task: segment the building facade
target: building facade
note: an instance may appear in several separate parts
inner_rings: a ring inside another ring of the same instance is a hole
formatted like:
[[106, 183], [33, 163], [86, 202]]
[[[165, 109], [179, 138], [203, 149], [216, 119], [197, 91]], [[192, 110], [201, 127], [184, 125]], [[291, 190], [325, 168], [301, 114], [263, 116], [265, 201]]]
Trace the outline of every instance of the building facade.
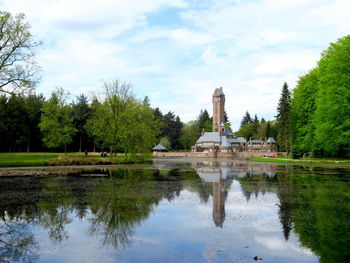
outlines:
[[224, 123], [225, 101], [225, 96], [222, 88], [218, 88], [214, 91], [212, 100], [213, 104], [213, 132], [206, 132], [202, 133], [194, 146], [192, 146], [192, 153], [208, 153], [212, 152], [221, 153], [252, 152], [258, 152], [267, 153], [276, 152], [277, 150], [276, 142], [274, 138], [270, 138], [263, 140], [248, 140], [242, 137], [235, 136], [229, 128], [225, 127]]

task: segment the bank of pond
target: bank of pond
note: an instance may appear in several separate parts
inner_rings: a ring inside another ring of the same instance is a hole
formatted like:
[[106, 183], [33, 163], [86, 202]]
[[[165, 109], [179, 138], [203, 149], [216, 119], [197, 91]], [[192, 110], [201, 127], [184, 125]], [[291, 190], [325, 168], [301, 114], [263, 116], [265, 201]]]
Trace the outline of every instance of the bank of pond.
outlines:
[[78, 153], [68, 153], [66, 156], [62, 153], [0, 153], [0, 167], [8, 167], [31, 166], [51, 166], [74, 165], [99, 165], [120, 164], [141, 163], [148, 162], [152, 160], [151, 154], [140, 154], [132, 155], [130, 154], [126, 155], [123, 153], [116, 154], [111, 157], [109, 153], [87, 153], [87, 156], [83, 153], [76, 152]]

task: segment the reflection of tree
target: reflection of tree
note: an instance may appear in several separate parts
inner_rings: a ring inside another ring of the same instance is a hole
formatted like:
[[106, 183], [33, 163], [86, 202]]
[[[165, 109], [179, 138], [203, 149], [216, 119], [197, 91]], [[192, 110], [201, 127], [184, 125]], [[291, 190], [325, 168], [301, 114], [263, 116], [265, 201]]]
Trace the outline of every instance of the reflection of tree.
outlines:
[[42, 192], [45, 197], [45, 199], [40, 200], [38, 205], [40, 209], [40, 222], [43, 227], [49, 230], [49, 235], [52, 240], [58, 243], [60, 243], [65, 240], [69, 237], [68, 233], [65, 229], [65, 225], [70, 223], [73, 221], [69, 216], [69, 212], [72, 211], [71, 203], [72, 203], [71, 193], [68, 188], [64, 184], [62, 178], [55, 178], [45, 185], [45, 186], [42, 190]]
[[266, 177], [262, 175], [248, 176], [239, 179], [242, 190], [248, 201], [251, 195], [258, 195], [264, 192], [272, 192], [276, 193], [279, 199], [279, 214], [283, 235], [287, 241], [292, 228], [298, 236], [302, 245], [311, 249], [314, 253], [320, 257], [320, 262], [347, 262], [350, 257], [349, 244], [350, 246], [350, 208], [349, 203], [350, 197], [349, 170], [341, 173], [335, 169], [324, 169], [312, 167], [298, 167], [277, 173], [274, 177]]
[[36, 189], [40, 189], [41, 185], [41, 181], [39, 180], [34, 184], [27, 178], [16, 178], [16, 184], [13, 183], [13, 179], [2, 178], [0, 186], [0, 262], [8, 262], [12, 261], [31, 262], [35, 261], [38, 257], [35, 251], [38, 249], [38, 245], [30, 228], [29, 224], [35, 222], [35, 217], [37, 210], [36, 202], [40, 197]]
[[240, 183], [241, 190], [247, 201], [248, 202], [251, 198], [253, 196], [258, 199], [259, 193], [263, 195], [267, 192], [276, 192], [276, 187], [273, 183], [275, 179], [274, 178], [276, 177], [270, 177], [266, 174], [262, 173], [263, 174], [253, 175], [246, 174], [246, 176], [241, 178], [237, 178], [237, 179]]
[[96, 187], [91, 196], [90, 200], [92, 215], [90, 230], [92, 235], [98, 234], [103, 236], [103, 244], [108, 244], [114, 247], [124, 246], [129, 244], [133, 232], [133, 228], [147, 218], [153, 210], [154, 205], [158, 204], [162, 197], [171, 200], [180, 193], [182, 186], [178, 171], [171, 171], [166, 175], [160, 175], [158, 171], [150, 170], [117, 170], [112, 172], [112, 177], [106, 178]]
[[294, 228], [299, 237], [302, 244], [308, 247], [320, 257], [320, 262], [348, 262], [350, 255], [349, 244], [350, 246], [350, 207], [349, 203], [350, 197], [349, 170], [345, 171], [345, 175], [335, 174], [336, 170], [329, 170], [317, 171], [317, 175], [313, 174], [306, 176], [298, 176], [296, 172], [293, 173], [292, 182], [294, 188], [293, 201], [294, 206], [292, 219], [294, 224]]
[[30, 229], [29, 225], [26, 221], [19, 218], [11, 218], [2, 217], [0, 224], [0, 262], [9, 262], [11, 261], [32, 262], [38, 259], [38, 255], [34, 252], [38, 247], [38, 243], [35, 241], [34, 236]]

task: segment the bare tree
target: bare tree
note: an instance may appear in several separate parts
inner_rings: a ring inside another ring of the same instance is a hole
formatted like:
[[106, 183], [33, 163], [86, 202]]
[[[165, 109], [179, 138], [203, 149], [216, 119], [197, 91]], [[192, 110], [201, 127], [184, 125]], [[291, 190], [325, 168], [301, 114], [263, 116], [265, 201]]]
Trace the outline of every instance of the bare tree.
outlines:
[[30, 31], [30, 25], [25, 20], [25, 14], [20, 14], [13, 16], [8, 12], [4, 11], [0, 11], [0, 93], [12, 94], [19, 94], [32, 91], [40, 79], [39, 74], [40, 68], [34, 59], [35, 54], [34, 49], [40, 45], [40, 42], [35, 41]]

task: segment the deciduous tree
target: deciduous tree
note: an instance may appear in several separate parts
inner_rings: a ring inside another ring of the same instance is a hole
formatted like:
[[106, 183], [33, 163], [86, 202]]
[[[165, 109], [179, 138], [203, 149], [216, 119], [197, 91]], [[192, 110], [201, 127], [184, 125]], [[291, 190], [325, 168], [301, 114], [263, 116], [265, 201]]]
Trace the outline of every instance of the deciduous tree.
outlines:
[[34, 52], [35, 48], [39, 45], [39, 42], [35, 41], [30, 31], [30, 26], [28, 22], [26, 22], [24, 14], [20, 14], [13, 16], [8, 12], [0, 11], [0, 93], [14, 94], [18, 94], [31, 91], [35, 87], [39, 80], [39, 73], [40, 69], [34, 58], [35, 53]]
[[67, 153], [67, 145], [72, 142], [72, 138], [76, 130], [73, 125], [72, 108], [67, 104], [67, 99], [68, 93], [65, 92], [63, 88], [57, 88], [52, 94], [49, 100], [44, 103], [42, 110], [43, 113], [41, 117], [41, 121], [39, 125], [41, 131], [43, 135], [43, 141], [46, 146], [50, 148], [64, 147], [65, 156]]

